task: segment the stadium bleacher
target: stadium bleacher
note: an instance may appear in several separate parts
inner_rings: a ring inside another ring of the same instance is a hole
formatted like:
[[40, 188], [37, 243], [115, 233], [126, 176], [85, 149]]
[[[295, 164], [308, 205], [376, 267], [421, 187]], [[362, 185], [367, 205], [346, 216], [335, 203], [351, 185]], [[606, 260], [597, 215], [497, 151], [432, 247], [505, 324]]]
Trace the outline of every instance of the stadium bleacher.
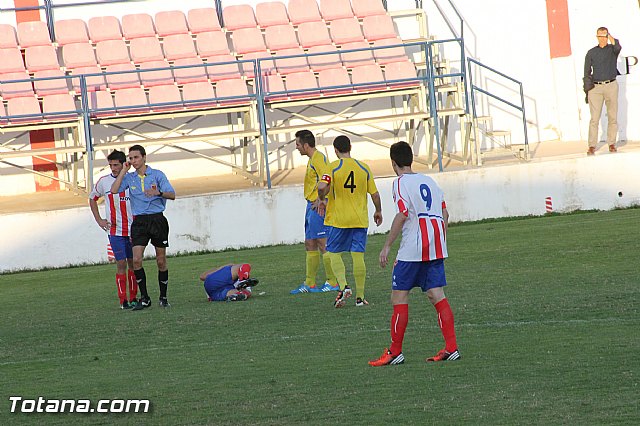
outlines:
[[[35, 95], [56, 94], [80, 95], [79, 79], [72, 79], [70, 86], [66, 81], [48, 80], [38, 81], [42, 78], [87, 75], [87, 91], [104, 91], [119, 99], [123, 97], [118, 91], [128, 89], [144, 89], [146, 95], [152, 87], [174, 85], [179, 91], [171, 90], [172, 96], [184, 93], [184, 84], [208, 81], [215, 86], [220, 80], [243, 79], [244, 87], [254, 78], [254, 67], [249, 61], [233, 66], [233, 61], [261, 59], [261, 67], [265, 77], [277, 73], [277, 78], [263, 78], [259, 82], [271, 81], [271, 88], [294, 90], [318, 87], [319, 72], [335, 69], [331, 74], [340, 75], [339, 84], [347, 84], [354, 69], [377, 64], [383, 67], [389, 62], [409, 60], [403, 48], [358, 51], [332, 55], [316, 55], [320, 53], [370, 48], [402, 43], [381, 2], [353, 1], [333, 0], [318, 3], [314, 0], [290, 0], [288, 7], [281, 1], [258, 3], [255, 9], [248, 4], [223, 7], [224, 27], [220, 27], [215, 8], [192, 9], [185, 13], [178, 10], [159, 11], [153, 16], [146, 13], [125, 14], [121, 20], [113, 16], [93, 16], [86, 22], [80, 18], [55, 21], [56, 40], [51, 42], [46, 22], [25, 22], [17, 26], [3, 25], [0, 40], [0, 76], [3, 81], [30, 78], [34, 80]], [[34, 93], [26, 82], [0, 84], [3, 102], [15, 97], [31, 97]], [[362, 68], [355, 71], [357, 83], [365, 83], [362, 78], [375, 78], [384, 83], [382, 68], [378, 72], [362, 74]], [[319, 91], [310, 91], [309, 95], [328, 94], [346, 94], [352, 91], [326, 89]], [[320, 86], [333, 83], [325, 72]], [[371, 85], [370, 90], [383, 89], [385, 85]], [[117, 102], [113, 110], [113, 116], [120, 115]], [[137, 90], [135, 99], [147, 103]], [[205, 64], [227, 63], [223, 65], [204, 68]], [[282, 96], [268, 96], [268, 100], [282, 100]], [[140, 107], [139, 114], [153, 109]], [[175, 102], [176, 109], [182, 109], [182, 102]], [[101, 103], [102, 108], [109, 108], [109, 102]], [[164, 106], [162, 111], [170, 111], [171, 107]], [[264, 61], [272, 57], [285, 59]], [[58, 53], [63, 62], [58, 64]], [[301, 98], [297, 92], [292, 98]]]
[[[52, 41], [46, 22], [19, 23], [17, 27], [3, 24], [0, 39], [0, 94], [8, 115], [3, 117], [3, 126], [45, 125], [54, 119], [52, 113], [59, 112], [62, 119], [82, 119], [85, 115], [99, 123], [124, 117], [139, 116], [142, 122], [148, 114], [170, 114], [198, 109], [222, 109], [241, 105], [256, 110], [259, 95], [268, 104], [362, 95], [377, 92], [386, 96], [425, 94], [402, 91], [424, 88], [424, 76], [420, 77], [389, 14], [380, 1], [360, 0], [290, 0], [287, 5], [278, 1], [258, 3], [254, 8], [247, 4], [225, 6], [222, 10], [223, 27], [214, 8], [157, 11], [153, 16], [147, 13], [124, 14], [121, 19], [111, 16], [91, 16], [86, 22], [81, 19], [58, 20], [54, 22], [56, 40]], [[418, 113], [423, 117], [427, 114], [425, 102], [412, 102], [423, 107]], [[82, 111], [82, 97], [87, 97], [88, 112]], [[260, 79], [255, 76], [256, 61], [260, 62]], [[251, 110], [252, 121], [261, 114]], [[81, 75], [86, 86], [81, 88]]]

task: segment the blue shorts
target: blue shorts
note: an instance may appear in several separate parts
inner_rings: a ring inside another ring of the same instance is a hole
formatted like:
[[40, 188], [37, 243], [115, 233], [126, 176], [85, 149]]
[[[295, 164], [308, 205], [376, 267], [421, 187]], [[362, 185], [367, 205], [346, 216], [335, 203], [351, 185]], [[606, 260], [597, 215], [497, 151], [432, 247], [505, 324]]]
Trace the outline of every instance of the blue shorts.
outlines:
[[392, 281], [392, 290], [400, 290], [409, 291], [414, 287], [418, 286], [425, 292], [432, 288], [442, 287], [446, 286], [446, 281], [444, 265], [444, 259], [437, 259], [437, 260], [421, 262], [413, 262], [397, 261], [393, 268]]
[[114, 254], [116, 261], [124, 260], [133, 258], [132, 247], [131, 241], [129, 237], [119, 236], [115, 236], [109, 235], [108, 238]]
[[305, 215], [305, 239], [307, 240], [320, 239], [327, 238], [328, 234], [328, 227], [324, 225], [324, 217], [320, 216], [316, 211], [312, 209], [312, 202], [307, 202], [306, 210]]
[[234, 282], [231, 271], [232, 266], [228, 265], [217, 271], [208, 275], [204, 282], [204, 288], [210, 299], [214, 301], [225, 301], [228, 291], [236, 288], [233, 285]]
[[327, 242], [327, 251], [332, 253], [351, 252], [365, 252], [367, 240], [367, 228], [341, 228], [329, 227], [329, 234]]

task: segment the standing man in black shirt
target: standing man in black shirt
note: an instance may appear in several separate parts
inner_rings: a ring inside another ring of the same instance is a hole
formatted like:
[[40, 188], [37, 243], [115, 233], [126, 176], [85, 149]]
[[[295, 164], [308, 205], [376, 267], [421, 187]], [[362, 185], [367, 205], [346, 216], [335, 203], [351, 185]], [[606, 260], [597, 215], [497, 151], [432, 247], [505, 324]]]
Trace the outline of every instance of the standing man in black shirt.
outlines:
[[598, 45], [588, 51], [585, 58], [584, 69], [585, 81], [593, 82], [593, 88], [588, 91], [588, 101], [591, 115], [588, 138], [588, 155], [594, 155], [598, 139], [598, 132], [599, 122], [602, 111], [603, 101], [606, 105], [608, 121], [607, 130], [607, 143], [609, 147], [609, 152], [617, 152], [616, 143], [617, 135], [618, 85], [616, 79], [618, 72], [616, 66], [617, 58], [621, 50], [621, 46], [618, 40], [611, 36], [606, 27], [599, 27], [597, 31]]

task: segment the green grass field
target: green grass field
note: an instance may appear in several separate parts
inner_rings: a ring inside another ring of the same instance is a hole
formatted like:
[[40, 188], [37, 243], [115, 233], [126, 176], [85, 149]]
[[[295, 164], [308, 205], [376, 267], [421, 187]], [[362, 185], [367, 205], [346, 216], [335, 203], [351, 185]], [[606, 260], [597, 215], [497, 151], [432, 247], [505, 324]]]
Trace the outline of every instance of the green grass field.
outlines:
[[[412, 291], [407, 334], [404, 343], [405, 365], [378, 368], [368, 367], [367, 361], [378, 356], [389, 343], [390, 269], [380, 270], [376, 260], [385, 235], [369, 239], [367, 295], [369, 307], [333, 309], [331, 294], [288, 295], [304, 276], [304, 250], [302, 244], [170, 258], [170, 310], [157, 307], [157, 280], [149, 279], [154, 306], [141, 312], [121, 311], [116, 301], [113, 265], [0, 275], [1, 316], [0, 329], [0, 425], [33, 424], [371, 424], [638, 424], [640, 387], [639, 238], [640, 209], [622, 210], [459, 225], [450, 227], [447, 294], [455, 314], [459, 346], [463, 358], [460, 362], [428, 364], [423, 360], [444, 346], [433, 309], [419, 290]], [[150, 399], [153, 411], [145, 414], [9, 414], [11, 394], [33, 399]], [[205, 269], [228, 262], [251, 262], [260, 281], [254, 293], [266, 292], [242, 303], [209, 303], [196, 277]], [[156, 278], [155, 262], [144, 261], [148, 277]]]

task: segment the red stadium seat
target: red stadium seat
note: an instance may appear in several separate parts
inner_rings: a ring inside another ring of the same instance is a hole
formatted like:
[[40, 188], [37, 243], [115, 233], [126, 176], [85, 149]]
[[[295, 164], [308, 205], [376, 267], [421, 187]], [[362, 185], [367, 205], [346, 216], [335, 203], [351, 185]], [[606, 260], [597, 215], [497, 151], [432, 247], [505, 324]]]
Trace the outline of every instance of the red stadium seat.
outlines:
[[344, 86], [351, 85], [351, 81], [348, 73], [345, 68], [339, 67], [341, 68], [333, 68], [320, 71], [318, 75], [319, 86], [323, 94], [328, 95], [336, 95], [353, 94], [353, 88], [351, 87], [325, 89], [328, 87], [337, 86]]
[[208, 57], [206, 62], [209, 64], [224, 63], [224, 65], [215, 65], [206, 67], [206, 70], [212, 82], [228, 79], [236, 79], [241, 77], [239, 69], [239, 65], [235, 57], [228, 54], [225, 55], [219, 55]]
[[[350, 68], [363, 65], [369, 65], [375, 63], [374, 59], [373, 54], [371, 50], [364, 50], [356, 52], [341, 53], [341, 57], [344, 64], [347, 68]], [[364, 41], [349, 43], [344, 44], [341, 50], [365, 49], [371, 47], [368, 43]]]
[[202, 32], [197, 35], [196, 42], [197, 50], [201, 58], [213, 56], [229, 54], [230, 52], [226, 36], [222, 31], [212, 31], [210, 32]]
[[228, 31], [234, 31], [245, 28], [257, 28], [257, 24], [253, 8], [250, 5], [244, 4], [242, 5], [236, 5], [228, 6], [223, 9], [223, 19], [225, 27]]
[[129, 55], [129, 51], [124, 41], [122, 40], [107, 40], [96, 43], [96, 54], [98, 62], [101, 66], [107, 66], [116, 64], [131, 63], [131, 59]]
[[[193, 82], [203, 82], [207, 81], [207, 75], [205, 67], [193, 67], [191, 68], [174, 68], [173, 72], [175, 80], [178, 85], [181, 85]], [[194, 65], [203, 65], [201, 59], [196, 57], [192, 58], [177, 59], [174, 63], [174, 67]]]
[[[318, 83], [314, 73], [310, 71], [304, 71], [306, 72], [293, 73], [286, 76], [286, 86], [290, 99], [312, 98], [317, 97], [320, 93], [318, 89]], [[293, 91], [297, 91], [298, 90], [305, 90], [303, 92], [290, 93]]]
[[59, 70], [60, 66], [58, 62], [57, 54], [55, 48], [51, 45], [47, 46], [34, 46], [30, 47], [25, 50], [25, 62], [27, 70], [31, 73], [44, 70]]
[[24, 22], [18, 23], [17, 30], [17, 34], [20, 47], [24, 49], [28, 47], [37, 46], [46, 46], [52, 44], [50, 38], [48, 28], [46, 22], [40, 21], [31, 21], [29, 22]]
[[420, 85], [420, 81], [418, 79], [415, 65], [412, 62], [408, 61], [388, 63], [385, 67], [385, 79], [389, 81], [405, 79], [409, 79], [409, 81], [403, 82], [394, 82], [388, 83], [389, 87], [393, 88], [412, 87], [416, 87]]
[[15, 28], [11, 25], [5, 24], [0, 24], [0, 49], [13, 48], [18, 47]]
[[131, 64], [117, 64], [106, 67], [107, 73], [114, 72], [122, 72], [127, 71], [127, 73], [117, 74], [107, 74], [106, 76], [107, 84], [110, 90], [117, 90], [121, 89], [139, 87], [141, 83], [137, 72], [132, 72], [137, 69]]
[[356, 17], [363, 18], [368, 16], [379, 15], [385, 15], [387, 12], [384, 7], [380, 0], [351, 0], [352, 9]]
[[41, 114], [40, 104], [35, 96], [29, 96], [12, 98], [7, 101], [7, 112], [12, 124], [17, 124], [36, 123], [42, 121], [42, 115], [30, 117], [13, 118], [12, 116], [24, 115]]
[[[152, 86], [149, 90], [149, 103], [153, 111], [156, 112], [175, 111], [182, 110], [184, 106], [182, 100], [181, 93], [177, 86], [173, 85]], [[169, 105], [158, 106], [154, 106], [151, 104], [161, 104], [165, 103]]]
[[66, 75], [59, 69], [57, 70], [47, 70], [36, 72], [34, 76], [34, 85], [36, 94], [40, 96], [69, 93], [68, 80], [64, 78], [45, 80], [37, 80], [41, 78], [59, 77], [63, 77]]
[[332, 21], [338, 19], [353, 18], [354, 14], [352, 10], [350, 0], [320, 0], [320, 12], [322, 16], [325, 21]]
[[156, 86], [172, 84], [174, 83], [173, 74], [169, 68], [169, 64], [165, 61], [149, 61], [151, 62], [146, 62], [140, 65], [140, 70], [146, 70], [158, 68], [160, 70], [154, 71], [140, 72], [140, 78], [142, 85], [146, 88]]
[[131, 58], [135, 64], [140, 64], [144, 62], [164, 60], [164, 55], [161, 46], [157, 38], [153, 37], [142, 37], [131, 40], [130, 45], [130, 52]]
[[178, 59], [193, 58], [197, 58], [197, 53], [191, 36], [187, 34], [178, 34], [165, 37], [163, 41], [163, 49], [167, 60], [174, 61]]
[[216, 11], [214, 8], [199, 8], [195, 9], [188, 10], [188, 25], [192, 34], [198, 34], [202, 32], [216, 31], [220, 31], [221, 29]]
[[6, 110], [4, 105], [1, 101], [0, 104], [0, 125], [2, 125], [3, 126], [8, 124], [8, 120], [6, 116], [7, 116]]
[[238, 79], [220, 80], [216, 85], [216, 93], [218, 98], [235, 97], [234, 99], [218, 99], [220, 106], [229, 106], [249, 103], [250, 100], [247, 86], [244, 80]]
[[272, 26], [290, 24], [290, 23], [285, 4], [279, 1], [273, 1], [269, 2], [257, 3], [255, 14], [258, 25], [262, 28], [267, 28]]
[[298, 36], [302, 47], [306, 49], [316, 46], [327, 45], [333, 44], [327, 28], [323, 22], [315, 22], [309, 22], [303, 23], [298, 26]]
[[150, 37], [156, 37], [156, 33], [152, 18], [149, 14], [143, 13], [138, 14], [130, 14], [122, 16], [122, 30], [124, 37], [128, 40]]
[[[281, 76], [275, 74], [263, 76], [264, 89], [266, 94], [265, 99], [266, 102], [273, 102], [280, 101], [288, 99], [285, 89], [284, 83]], [[273, 93], [275, 92], [283, 92], [279, 94], [271, 95], [268, 93]]]
[[[272, 61], [266, 60], [260, 61], [261, 71], [262, 75], [274, 73], [276, 72], [275, 63]], [[243, 60], [250, 60], [271, 58], [272, 56], [267, 52], [254, 52], [243, 55]], [[254, 69], [253, 64], [248, 62], [244, 62], [241, 66], [242, 67], [244, 76], [249, 79], [253, 79], [255, 75], [254, 74]]]
[[[409, 60], [403, 47], [391, 47], [393, 48], [378, 49], [374, 50], [374, 55], [378, 63], [382, 65], [394, 62], [403, 62]], [[395, 38], [376, 40], [373, 44], [374, 47], [378, 47], [398, 45], [402, 45], [403, 41], [399, 38]]]
[[379, 65], [375, 63], [371, 64], [353, 67], [351, 75], [354, 86], [360, 84], [367, 84], [364, 86], [356, 86], [355, 89], [357, 93], [385, 90], [386, 86], [385, 80], [381, 69]]
[[117, 90], [114, 92], [115, 106], [118, 113], [124, 115], [145, 113], [150, 111], [146, 94], [142, 88], [137, 87], [135, 88], [130, 88]]
[[[95, 74], [99, 74], [103, 71], [99, 67], [95, 66], [91, 66], [89, 67], [81, 67], [73, 69], [73, 75], [77, 76], [85, 74], [91, 74], [91, 76], [86, 77], [87, 90], [90, 91], [105, 90], [106, 86], [105, 77], [102, 75], [92, 75]], [[72, 87], [75, 93], [80, 93], [80, 78], [72, 78]]]
[[[283, 75], [296, 72], [309, 71], [309, 65], [306, 57], [302, 56], [297, 58], [277, 59], [275, 61], [277, 72]], [[304, 55], [305, 53], [301, 46], [296, 48], [280, 50], [276, 54], [276, 58], [280, 56]]]
[[265, 39], [267, 48], [272, 51], [278, 51], [278, 50], [295, 48], [300, 46], [297, 39], [296, 34], [292, 26], [288, 24], [284, 25], [280, 25], [268, 27], [265, 31]]
[[53, 94], [44, 96], [42, 102], [42, 107], [45, 119], [49, 121], [68, 120], [76, 119], [79, 117], [78, 108], [73, 97], [67, 93], [63, 94]]
[[217, 106], [216, 95], [213, 86], [207, 82], [196, 82], [183, 85], [182, 94], [184, 105], [188, 108], [212, 108]]
[[25, 67], [24, 65], [22, 56], [18, 48], [8, 48], [6, 49], [0, 49], [0, 74], [15, 72], [25, 71]]
[[366, 39], [370, 42], [383, 39], [388, 39], [397, 37], [397, 33], [392, 20], [390, 16], [386, 15], [367, 16], [363, 20], [363, 31]]
[[155, 14], [155, 25], [157, 34], [162, 37], [179, 34], [188, 34], [189, 30], [188, 29], [186, 18], [183, 12], [178, 10], [172, 11], [162, 11]]
[[316, 0], [289, 0], [288, 5], [288, 11], [290, 20], [293, 25], [298, 25], [307, 22], [322, 21]]
[[86, 23], [80, 19], [69, 19], [67, 20], [62, 20], [56, 21], [54, 25], [56, 41], [60, 47], [67, 44], [76, 43], [86, 43], [90, 40], [88, 35]]
[[0, 93], [5, 100], [14, 98], [32, 96], [34, 94], [31, 82], [27, 81], [10, 83], [6, 83], [7, 81], [22, 80], [29, 80], [29, 76], [25, 71], [17, 72], [2, 74], [0, 74]]
[[95, 52], [91, 44], [87, 43], [76, 43], [65, 45], [62, 49], [63, 62], [66, 68], [73, 69], [83, 67], [91, 67], [99, 65], [96, 60]]
[[98, 118], [115, 115], [115, 107], [114, 103], [113, 98], [110, 92], [106, 91], [96, 91], [90, 93], [88, 101], [90, 110], [100, 109], [102, 111], [94, 111], [90, 112], [90, 115], [95, 118]]
[[261, 31], [257, 28], [245, 28], [237, 30], [233, 33], [232, 39], [235, 52], [238, 55], [243, 55], [247, 53], [258, 52], [266, 52], [267, 49], [263, 39]]
[[315, 53], [332, 52], [337, 52], [337, 48], [332, 45], [325, 45], [323, 46], [314, 46], [307, 51], [309, 55], [308, 60], [310, 66], [313, 71], [318, 72], [322, 70], [341, 67], [343, 65], [339, 54], [330, 54], [314, 56]]
[[330, 31], [331, 37], [337, 46], [347, 43], [365, 41], [359, 21], [355, 18], [353, 18], [339, 19], [331, 22]]
[[113, 16], [101, 16], [99, 17], [94, 17], [89, 19], [88, 24], [89, 35], [92, 42], [96, 43], [107, 40], [122, 40], [123, 38], [121, 27], [119, 20]]

